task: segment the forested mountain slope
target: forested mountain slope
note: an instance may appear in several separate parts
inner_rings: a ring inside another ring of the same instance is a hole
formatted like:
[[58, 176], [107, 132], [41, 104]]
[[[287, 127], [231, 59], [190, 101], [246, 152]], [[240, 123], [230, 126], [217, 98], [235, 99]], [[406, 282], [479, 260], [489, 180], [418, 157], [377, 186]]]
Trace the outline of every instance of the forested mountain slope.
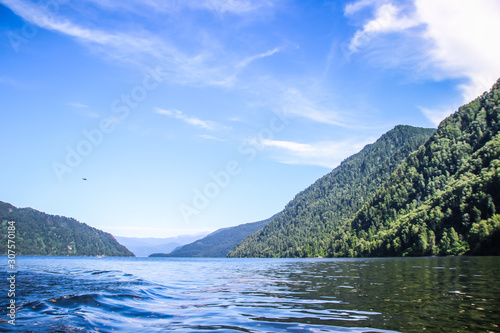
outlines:
[[230, 257], [312, 257], [332, 255], [331, 248], [331, 240], [343, 234], [349, 220], [376, 192], [389, 178], [392, 172], [414, 151], [420, 146], [434, 133], [435, 129], [426, 129], [407, 126], [398, 126], [385, 134], [374, 143], [365, 147], [362, 151], [348, 158], [330, 173], [321, 178], [308, 188], [299, 194], [263, 229], [251, 235], [245, 239], [228, 253]]
[[150, 257], [226, 257], [230, 250], [246, 237], [254, 232], [263, 228], [272, 219], [268, 219], [262, 221], [244, 224], [233, 227], [225, 228], [217, 230], [201, 239], [189, 244], [185, 245], [169, 254], [154, 254]]
[[[19, 255], [94, 256], [134, 256], [131, 252], [116, 241], [114, 237], [110, 234], [89, 226], [74, 219], [60, 216], [46, 214], [31, 208], [17, 208], [7, 203], [0, 201], [0, 222], [1, 228], [0, 243], [5, 244], [0, 253], [7, 254], [8, 230], [13, 230], [12, 226], [15, 227], [15, 238], [11, 238], [15, 243], [15, 253]], [[10, 224], [11, 228], [9, 229], [9, 221], [16, 222]]]
[[407, 159], [374, 198], [367, 202], [350, 223], [350, 228], [331, 243], [332, 252], [328, 253], [337, 256], [446, 255], [475, 254], [485, 254], [500, 255], [500, 79], [490, 91], [463, 107], [442, 122], [437, 131], [425, 145]]

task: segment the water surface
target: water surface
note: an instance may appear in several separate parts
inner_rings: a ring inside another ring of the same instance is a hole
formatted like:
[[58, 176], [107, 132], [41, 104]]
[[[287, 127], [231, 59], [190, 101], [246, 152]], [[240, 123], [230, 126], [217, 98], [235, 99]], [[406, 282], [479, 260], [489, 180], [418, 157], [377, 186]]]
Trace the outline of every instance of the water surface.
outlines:
[[[17, 310], [16, 327], [7, 323], [7, 281], [3, 278], [1, 285], [0, 331], [37, 332], [306, 332], [439, 332], [500, 332], [500, 257], [395, 258], [373, 259], [194, 259], [172, 258], [96, 258], [74, 257], [17, 257], [18, 271], [16, 279], [16, 303], [21, 307]], [[2, 257], [4, 272], [7, 271], [7, 257]]]

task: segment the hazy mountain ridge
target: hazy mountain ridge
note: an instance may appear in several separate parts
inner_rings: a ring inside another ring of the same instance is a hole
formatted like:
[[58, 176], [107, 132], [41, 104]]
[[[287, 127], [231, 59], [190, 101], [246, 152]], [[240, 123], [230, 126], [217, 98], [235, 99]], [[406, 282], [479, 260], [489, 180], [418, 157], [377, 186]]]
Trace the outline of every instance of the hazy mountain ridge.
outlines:
[[375, 142], [366, 146], [358, 153], [346, 159], [336, 168], [300, 193], [263, 229], [249, 236], [229, 252], [229, 256], [236, 257], [307, 257], [328, 256], [330, 239], [337, 233], [344, 228], [347, 222], [365, 202], [369, 198], [380, 188], [390, 175], [404, 160], [411, 153], [427, 140], [435, 130], [400, 125], [383, 135]]
[[[9, 221], [14, 221], [15, 231], [15, 254], [20, 255], [46, 255], [69, 256], [135, 256], [127, 248], [117, 242], [115, 238], [110, 234], [82, 223], [72, 218], [44, 213], [31, 208], [17, 208], [10, 204], [0, 201], [0, 220], [2, 232], [0, 236], [0, 242], [7, 244]], [[7, 246], [6, 245], [0, 253], [7, 254]]]
[[154, 237], [147, 238], [125, 237], [117, 236], [115, 237], [119, 243], [125, 246], [137, 256], [142, 257], [146, 257], [154, 253], [169, 253], [182, 246], [193, 242], [207, 235], [209, 233], [199, 233], [201, 234], [189, 235], [182, 235], [174, 237], [162, 238], [152, 238]]
[[150, 256], [155, 257], [226, 257], [230, 250], [246, 237], [254, 232], [263, 228], [272, 218], [252, 223], [247, 223], [237, 226], [218, 229], [205, 237], [190, 244], [185, 245], [169, 254], [157, 253]]

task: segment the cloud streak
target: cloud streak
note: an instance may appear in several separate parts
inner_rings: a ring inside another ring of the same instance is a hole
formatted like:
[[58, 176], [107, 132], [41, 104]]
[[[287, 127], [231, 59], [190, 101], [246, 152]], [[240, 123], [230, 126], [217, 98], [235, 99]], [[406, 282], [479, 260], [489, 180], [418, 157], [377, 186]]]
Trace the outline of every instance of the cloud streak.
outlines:
[[239, 14], [239, 15], [254, 11], [263, 7], [269, 7], [273, 5], [273, 1], [263, 0], [198, 0], [190, 0], [186, 1], [183, 1], [184, 4], [193, 8], [203, 9], [207, 9], [216, 12], [224, 14], [224, 13]]
[[172, 110], [167, 110], [159, 108], [155, 108], [155, 113], [167, 116], [171, 118], [180, 120], [190, 125], [208, 130], [214, 130], [221, 127], [216, 123], [211, 121], [207, 121], [191, 116], [184, 114], [182, 111], [174, 109]]
[[332, 100], [332, 92], [326, 90], [317, 77], [302, 77], [301, 82], [279, 80], [275, 78], [266, 76], [268, 77], [262, 77], [257, 80], [246, 83], [245, 89], [252, 93], [259, 102], [255, 103], [273, 110], [292, 118], [300, 118], [314, 122], [329, 125], [343, 127], [348, 127], [355, 121], [356, 116], [351, 114], [347, 118], [344, 111], [337, 109], [335, 100]]
[[314, 165], [332, 169], [339, 165], [341, 161], [349, 156], [358, 152], [367, 144], [373, 142], [373, 140], [354, 141], [350, 140], [342, 141], [325, 141], [312, 144], [301, 143], [290, 141], [268, 140], [263, 140], [261, 143], [262, 146], [274, 150], [278, 161], [282, 163], [302, 165]]
[[87, 1], [104, 8], [116, 10], [117, 9], [124, 9], [128, 11], [135, 10], [139, 10], [141, 8], [147, 7], [157, 12], [173, 12], [177, 15], [180, 10], [187, 8], [195, 10], [208, 11], [220, 15], [228, 14], [237, 15], [244, 15], [260, 9], [273, 6], [275, 2], [267, 0], [182, 0], [160, 1], [142, 0], [138, 1], [131, 0], [124, 2], [125, 1], [109, 0], [87, 0]]
[[69, 102], [68, 105], [73, 107], [80, 108], [88, 108], [89, 106], [85, 104], [78, 102]]
[[199, 134], [199, 137], [207, 140], [211, 140], [215, 141], [224, 142], [227, 140], [223, 139], [210, 135], [205, 134], [201, 134], [200, 136]]
[[240, 62], [238, 65], [238, 67], [242, 68], [246, 67], [251, 63], [256, 60], [270, 56], [280, 51], [280, 49], [279, 48], [275, 48], [273, 49], [263, 53], [248, 57]]

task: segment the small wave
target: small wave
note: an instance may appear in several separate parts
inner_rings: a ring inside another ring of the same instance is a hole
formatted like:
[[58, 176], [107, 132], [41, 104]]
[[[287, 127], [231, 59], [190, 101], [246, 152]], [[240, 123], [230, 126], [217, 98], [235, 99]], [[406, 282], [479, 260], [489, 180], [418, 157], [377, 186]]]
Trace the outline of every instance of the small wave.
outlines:
[[113, 271], [105, 270], [103, 271], [95, 271], [91, 272], [92, 275], [96, 275], [108, 273], [112, 272]]

